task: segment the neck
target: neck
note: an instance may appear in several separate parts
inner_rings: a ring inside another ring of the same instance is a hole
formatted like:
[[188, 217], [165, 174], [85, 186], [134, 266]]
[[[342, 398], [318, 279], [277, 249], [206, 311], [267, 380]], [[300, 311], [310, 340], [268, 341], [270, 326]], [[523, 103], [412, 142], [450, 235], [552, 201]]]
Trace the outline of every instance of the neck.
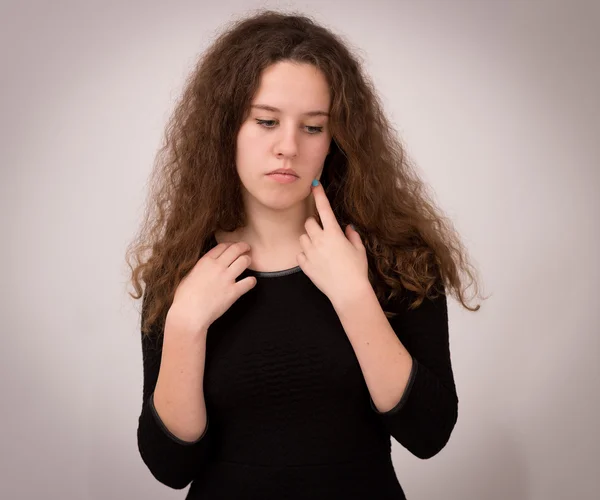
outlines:
[[248, 222], [245, 227], [240, 228], [240, 238], [250, 244], [253, 249], [267, 253], [271, 253], [292, 248], [299, 248], [299, 237], [306, 232], [305, 225], [306, 220], [312, 216], [316, 218], [316, 208], [313, 196], [309, 195], [304, 201], [286, 209], [278, 210], [259, 204], [247, 204]]

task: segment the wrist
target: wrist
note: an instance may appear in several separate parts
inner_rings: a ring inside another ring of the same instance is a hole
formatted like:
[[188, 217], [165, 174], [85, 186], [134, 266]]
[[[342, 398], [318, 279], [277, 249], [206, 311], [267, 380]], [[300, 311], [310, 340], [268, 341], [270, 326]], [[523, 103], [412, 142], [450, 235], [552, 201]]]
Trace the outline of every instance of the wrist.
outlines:
[[202, 321], [198, 321], [190, 322], [188, 318], [184, 315], [179, 314], [171, 308], [170, 308], [167, 314], [165, 322], [165, 332], [168, 330], [172, 332], [177, 332], [174, 334], [184, 335], [187, 337], [197, 337], [201, 339], [205, 339], [207, 334], [208, 326], [206, 322]]

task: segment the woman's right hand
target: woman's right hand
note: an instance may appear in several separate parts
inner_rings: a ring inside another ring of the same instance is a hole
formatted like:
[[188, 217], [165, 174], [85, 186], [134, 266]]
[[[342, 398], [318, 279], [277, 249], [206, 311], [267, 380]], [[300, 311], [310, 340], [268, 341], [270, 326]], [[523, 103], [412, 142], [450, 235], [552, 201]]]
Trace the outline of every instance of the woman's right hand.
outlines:
[[237, 282], [235, 280], [251, 263], [250, 255], [242, 255], [250, 249], [250, 245], [245, 242], [241, 241], [236, 243], [227, 242], [218, 244], [211, 249], [202, 257], [182, 280], [176, 290], [173, 301], [167, 315], [168, 321], [177, 326], [196, 333], [205, 332], [212, 323], [229, 309], [234, 302], [256, 285], [256, 278], [252, 276], [247, 277]]

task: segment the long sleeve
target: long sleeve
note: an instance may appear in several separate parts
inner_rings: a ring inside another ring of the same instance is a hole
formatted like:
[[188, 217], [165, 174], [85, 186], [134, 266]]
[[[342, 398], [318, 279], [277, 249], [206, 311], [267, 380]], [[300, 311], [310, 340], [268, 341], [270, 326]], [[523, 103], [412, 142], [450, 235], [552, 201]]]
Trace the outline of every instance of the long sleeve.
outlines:
[[399, 314], [389, 320], [396, 334], [413, 359], [413, 365], [406, 388], [398, 404], [387, 412], [378, 412], [371, 398], [371, 407], [380, 417], [392, 437], [413, 454], [422, 459], [431, 458], [442, 450], [447, 443], [457, 420], [458, 412], [458, 398], [450, 358], [448, 316], [446, 295], [443, 294], [433, 300], [426, 298], [418, 308], [409, 311], [408, 306], [417, 295], [407, 290], [398, 309]]
[[193, 442], [187, 442], [179, 439], [169, 431], [160, 418], [154, 406], [153, 396], [158, 377], [162, 352], [162, 335], [156, 336], [157, 331], [153, 331], [151, 337], [142, 335], [143, 381], [143, 392], [142, 407], [138, 422], [137, 439], [139, 452], [144, 462], [154, 477], [163, 484], [175, 489], [183, 489], [195, 478], [208, 460], [211, 446], [211, 434], [209, 430], [208, 419], [204, 434], [197, 440]]

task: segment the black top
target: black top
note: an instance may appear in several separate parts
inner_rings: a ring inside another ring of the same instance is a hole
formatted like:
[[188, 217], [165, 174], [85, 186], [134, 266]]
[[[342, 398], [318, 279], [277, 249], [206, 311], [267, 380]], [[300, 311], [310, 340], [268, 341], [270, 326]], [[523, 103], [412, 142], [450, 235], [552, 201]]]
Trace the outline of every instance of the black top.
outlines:
[[401, 313], [388, 321], [413, 359], [413, 369], [405, 392], [395, 408], [385, 413], [378, 412], [374, 405], [352, 346], [330, 301], [298, 267], [277, 272], [260, 272], [246, 269], [236, 281], [253, 274], [258, 280], [254, 288], [239, 298], [228, 311], [211, 325], [207, 334], [204, 390], [208, 421], [204, 435], [193, 443], [181, 441], [167, 430], [154, 408], [152, 397], [159, 371], [162, 341], [156, 345], [146, 338], [142, 340], [144, 378], [143, 401], [137, 434], [140, 456], [156, 479], [171, 488], [181, 489], [192, 483], [186, 499], [314, 499], [405, 499], [391, 460], [391, 437], [417, 457], [424, 459], [434, 456], [445, 446], [456, 423], [458, 401], [450, 359], [446, 295], [424, 302], [419, 308], [409, 311], [407, 307], [415, 295], [407, 290], [385, 309]]

